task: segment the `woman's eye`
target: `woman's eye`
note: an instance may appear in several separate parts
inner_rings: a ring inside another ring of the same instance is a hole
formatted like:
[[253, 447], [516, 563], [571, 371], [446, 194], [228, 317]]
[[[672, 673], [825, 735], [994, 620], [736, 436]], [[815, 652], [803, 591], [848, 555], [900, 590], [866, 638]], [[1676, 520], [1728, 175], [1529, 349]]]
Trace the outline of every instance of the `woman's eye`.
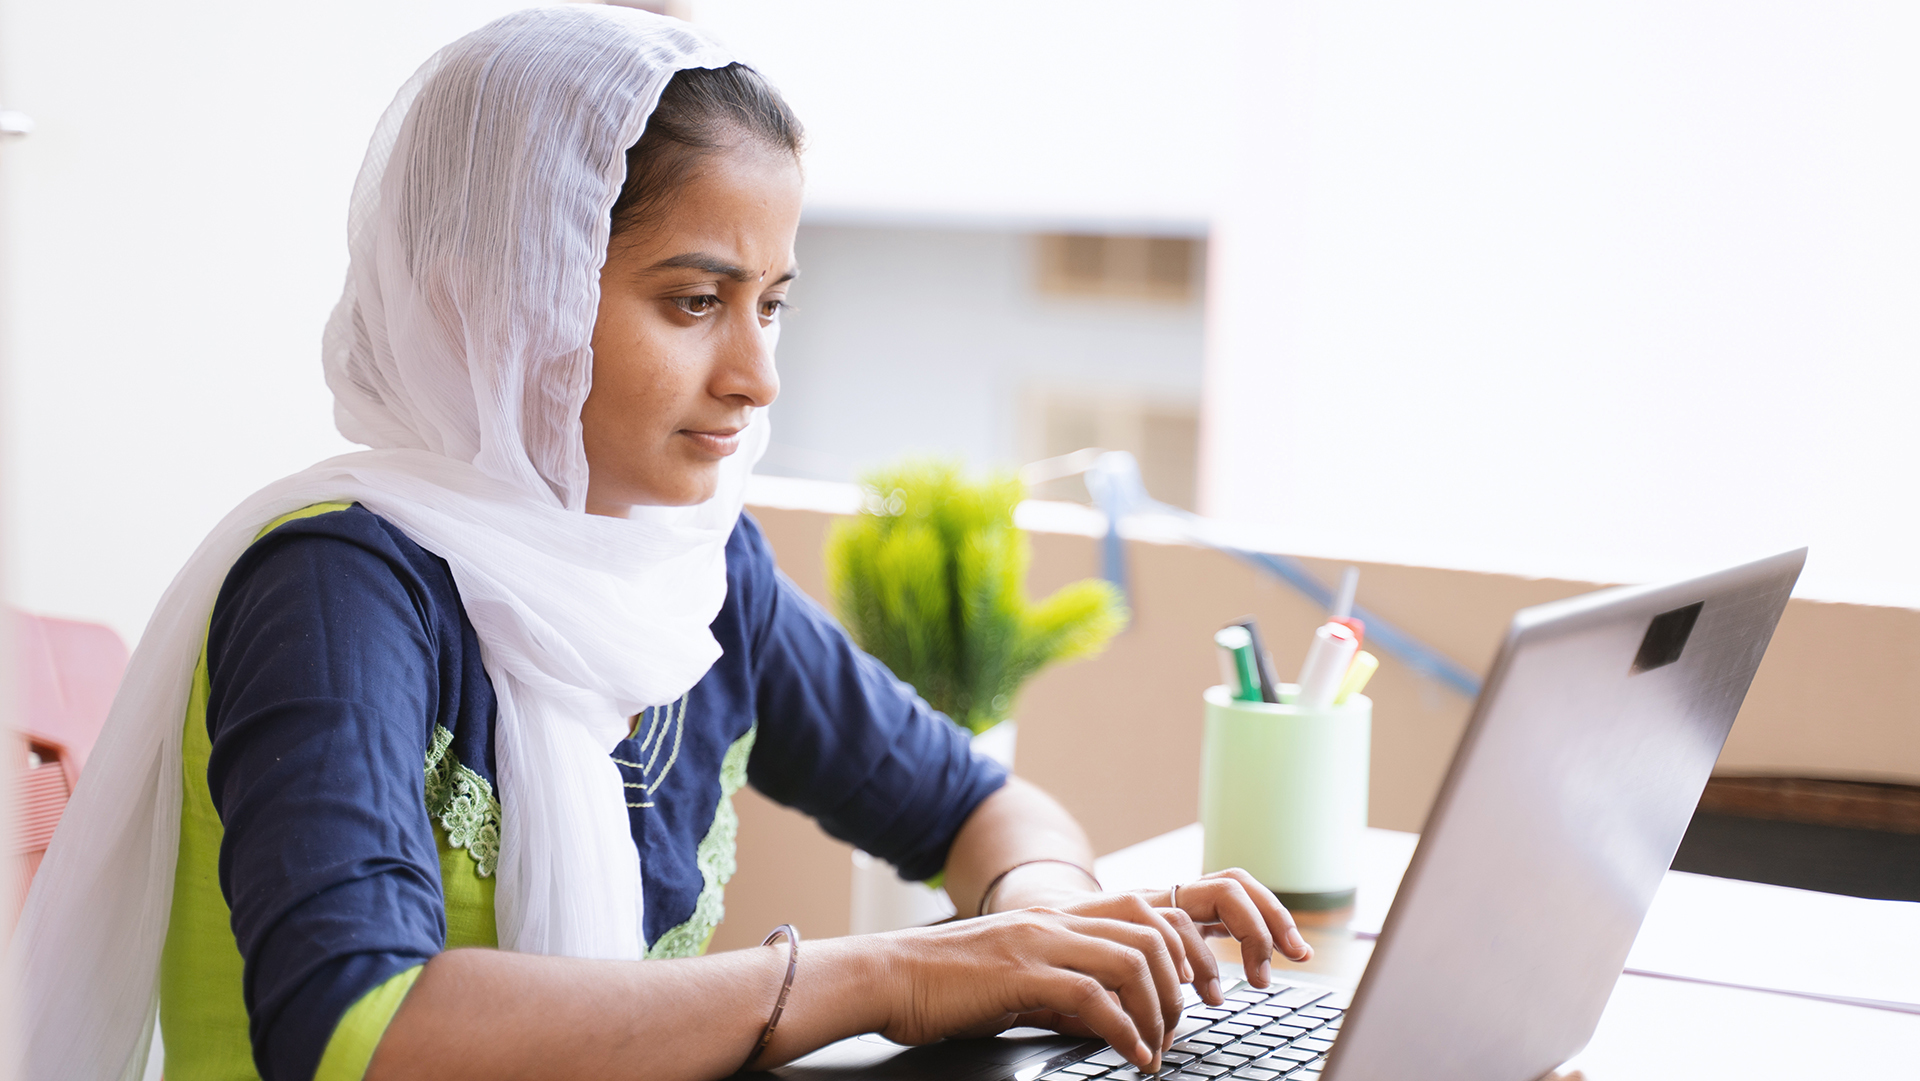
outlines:
[[719, 298], [711, 293], [691, 296], [673, 298], [673, 303], [683, 311], [690, 315], [697, 316], [705, 315], [719, 306]]
[[760, 307], [760, 317], [763, 323], [770, 323], [776, 320], [781, 312], [791, 306], [783, 300], [771, 299], [762, 301]]

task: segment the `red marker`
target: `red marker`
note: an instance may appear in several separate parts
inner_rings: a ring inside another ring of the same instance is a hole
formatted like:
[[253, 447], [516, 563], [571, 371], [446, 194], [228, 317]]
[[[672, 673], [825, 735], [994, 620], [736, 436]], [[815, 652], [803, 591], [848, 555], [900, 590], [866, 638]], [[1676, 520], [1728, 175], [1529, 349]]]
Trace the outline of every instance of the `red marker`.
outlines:
[[1350, 629], [1353, 633], [1357, 643], [1364, 641], [1365, 629], [1364, 621], [1353, 617], [1337, 617], [1329, 619], [1329, 623], [1337, 623]]

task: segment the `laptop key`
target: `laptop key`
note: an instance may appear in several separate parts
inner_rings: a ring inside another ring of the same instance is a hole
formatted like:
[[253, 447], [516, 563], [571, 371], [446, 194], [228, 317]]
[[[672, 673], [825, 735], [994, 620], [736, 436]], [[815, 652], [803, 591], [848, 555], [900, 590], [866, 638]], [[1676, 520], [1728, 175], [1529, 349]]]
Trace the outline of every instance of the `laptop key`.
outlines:
[[1337, 1008], [1325, 1006], [1310, 1006], [1299, 1011], [1301, 1014], [1328, 1019], [1336, 1018], [1342, 1016], [1342, 1011]]
[[1250, 1067], [1236, 1072], [1233, 1076], [1238, 1081], [1272, 1081], [1280, 1075], [1274, 1070], [1255, 1067]]
[[1190, 1040], [1174, 1044], [1171, 1051], [1192, 1055], [1203, 1055], [1211, 1053], [1215, 1050], [1215, 1045], [1204, 1043], [1195, 1043]]
[[1241, 1023], [1230, 1023], [1218, 1023], [1210, 1029], [1208, 1033], [1229, 1035], [1235, 1037], [1243, 1036], [1255, 1031], [1255, 1026]]
[[1269, 1060], [1280, 1060], [1303, 1063], [1319, 1058], [1319, 1052], [1306, 1050], [1296, 1047], [1289, 1047], [1280, 1050], [1269, 1056]]
[[1271, 1045], [1254, 1044], [1245, 1039], [1218, 1049], [1221, 1053], [1240, 1055], [1250, 1058], [1254, 1058], [1264, 1054], [1271, 1049]]
[[1092, 1064], [1085, 1062], [1075, 1062], [1052, 1072], [1049, 1076], [1062, 1075], [1081, 1077], [1090, 1077], [1105, 1073], [1108, 1068], [1102, 1065]]
[[1226, 1067], [1230, 1070], [1251, 1061], [1251, 1056], [1223, 1053], [1216, 1053], [1206, 1056], [1202, 1061], [1207, 1064]]
[[1226, 1067], [1205, 1063], [1204, 1061], [1189, 1064], [1181, 1069], [1181, 1073], [1201, 1075], [1211, 1078], [1220, 1076], [1229, 1072]]
[[1331, 991], [1304, 987], [1290, 987], [1270, 1000], [1272, 1005], [1283, 1005], [1296, 1009], [1306, 1006], [1328, 996]]
[[1220, 1033], [1216, 1030], [1209, 1030], [1192, 1034], [1185, 1039], [1189, 1043], [1203, 1044], [1213, 1047], [1234, 1042], [1236, 1037], [1231, 1034]]
[[1320, 1038], [1308, 1038], [1296, 1042], [1291, 1046], [1303, 1049], [1324, 1053], [1332, 1048], [1333, 1044], [1331, 1040]]
[[1231, 1046], [1246, 1046], [1264, 1048], [1270, 1048], [1282, 1045], [1291, 1039], [1293, 1035], [1277, 1035], [1263, 1031], [1259, 1033], [1250, 1034]]
[[1096, 1065], [1104, 1067], [1117, 1067], [1130, 1065], [1129, 1060], [1118, 1051], [1109, 1047], [1085, 1059], [1081, 1060], [1081, 1064]]

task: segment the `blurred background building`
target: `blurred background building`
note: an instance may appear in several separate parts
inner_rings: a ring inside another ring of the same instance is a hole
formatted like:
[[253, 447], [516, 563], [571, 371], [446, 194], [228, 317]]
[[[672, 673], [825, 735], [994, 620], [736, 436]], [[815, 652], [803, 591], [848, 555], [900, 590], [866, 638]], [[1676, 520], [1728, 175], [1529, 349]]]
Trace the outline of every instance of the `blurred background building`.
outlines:
[[[889, 0], [664, 0], [769, 74], [808, 126], [808, 193], [766, 474], [840, 482], [909, 452], [1009, 467], [1088, 446], [1133, 451], [1152, 495], [1215, 517], [1326, 575], [1366, 563], [1362, 598], [1471, 669], [1488, 662], [1513, 609], [1612, 582], [1650, 581], [1809, 544], [1808, 569], [1721, 766], [1774, 778], [1883, 782], [1908, 802], [1899, 842], [1911, 851], [1920, 760], [1920, 501], [1913, 497], [1920, 445], [1920, 8], [1862, 1], [1625, 0], [1609, 4], [1060, 0], [1001, 6]], [[371, 129], [396, 89], [435, 48], [529, 0], [339, 0], [326, 4], [0, 0], [0, 106], [33, 120], [32, 135], [0, 140], [0, 351], [7, 359], [0, 426], [6, 600], [34, 612], [108, 623], [132, 644], [168, 581], [215, 522], [253, 489], [350, 446], [334, 432], [317, 347], [345, 269], [345, 205]], [[1213, 671], [1203, 630], [1249, 611], [1303, 641], [1322, 611], [1218, 553], [1170, 544], [1138, 550], [1135, 624], [1104, 659], [1035, 681], [1020, 769], [1061, 794], [1108, 850], [1192, 821], [1198, 736], [1193, 693]], [[1467, 709], [1387, 660], [1376, 683], [1373, 824], [1418, 829]], [[794, 913], [750, 910], [755, 895], [793, 901], [807, 859], [845, 890], [845, 856], [743, 793], [742, 920], [722, 945]], [[817, 595], [822, 508], [762, 506], [784, 565]], [[1099, 528], [1035, 531], [1037, 588], [1093, 572]], [[1085, 501], [1072, 477], [1036, 494]]]
[[[1135, 451], [1156, 496], [1273, 530], [1298, 553], [1603, 581], [1648, 580], [1800, 543], [1814, 547], [1801, 595], [1882, 605], [1920, 605], [1911, 478], [1920, 443], [1911, 407], [1920, 384], [1918, 70], [1920, 14], [1872, 4], [1462, 5], [1056, 2], [1007, 9], [852, 0], [696, 0], [675, 6], [761, 66], [785, 90], [811, 131], [808, 202], [769, 473], [841, 480], [908, 450], [1008, 466], [1087, 444]], [[7, 144], [3, 203], [11, 391], [6, 417], [13, 596], [32, 609], [106, 619], [132, 640], [173, 571], [224, 510], [264, 482], [349, 446], [332, 432], [316, 342], [344, 269], [343, 207], [370, 128], [394, 90], [431, 50], [523, 0], [284, 5], [3, 2], [0, 38], [8, 101], [38, 129]], [[1085, 498], [1072, 480], [1042, 494]]]

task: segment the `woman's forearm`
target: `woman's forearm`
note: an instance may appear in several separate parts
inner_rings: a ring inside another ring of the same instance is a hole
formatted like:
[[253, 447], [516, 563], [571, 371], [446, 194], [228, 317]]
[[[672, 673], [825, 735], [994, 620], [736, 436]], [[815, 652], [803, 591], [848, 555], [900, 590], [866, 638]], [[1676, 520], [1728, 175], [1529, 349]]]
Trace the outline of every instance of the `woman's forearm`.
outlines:
[[[1040, 788], [1017, 777], [1010, 777], [1006, 785], [983, 800], [964, 824], [951, 847], [945, 870], [945, 887], [961, 916], [971, 916], [979, 912], [983, 893], [1002, 872], [1030, 860], [1061, 860], [1091, 871], [1094, 855], [1084, 830], [1062, 806]], [[999, 882], [988, 911], [1002, 911], [1083, 893], [1097, 888], [1087, 875], [1064, 863], [1037, 863], [1022, 867]]]
[[[483, 949], [453, 950], [431, 959], [390, 1025], [366, 1074], [369, 1081], [448, 1078], [460, 1081], [586, 1077], [656, 1081], [705, 1081], [733, 1074], [761, 1037], [786, 971], [787, 949], [783, 938], [770, 947], [678, 960], [626, 962], [558, 958]], [[846, 1036], [880, 1029], [887, 1024], [886, 962], [870, 941], [843, 939], [803, 942], [797, 976], [772, 1043], [758, 1061], [762, 1067], [783, 1062]]]

